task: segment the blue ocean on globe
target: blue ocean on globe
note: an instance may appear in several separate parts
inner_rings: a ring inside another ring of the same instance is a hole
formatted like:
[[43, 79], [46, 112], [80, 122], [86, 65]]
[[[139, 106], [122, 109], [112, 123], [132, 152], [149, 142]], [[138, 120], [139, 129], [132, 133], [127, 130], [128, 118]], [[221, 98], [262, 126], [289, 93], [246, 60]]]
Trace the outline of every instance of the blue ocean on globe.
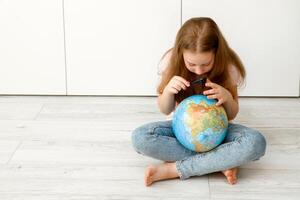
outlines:
[[209, 99], [204, 95], [193, 95], [183, 100], [177, 107], [175, 111], [173, 116], [172, 127], [174, 133], [179, 142], [185, 147], [193, 151], [200, 152], [205, 152], [210, 150], [216, 147], [221, 144], [227, 134], [228, 124], [227, 114], [222, 106], [215, 106], [217, 100]]

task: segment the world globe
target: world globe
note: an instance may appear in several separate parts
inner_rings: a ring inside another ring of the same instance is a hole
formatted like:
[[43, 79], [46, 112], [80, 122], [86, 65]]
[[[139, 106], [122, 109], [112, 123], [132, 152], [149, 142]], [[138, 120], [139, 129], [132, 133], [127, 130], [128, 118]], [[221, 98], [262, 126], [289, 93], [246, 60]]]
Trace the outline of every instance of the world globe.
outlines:
[[210, 99], [203, 95], [193, 95], [183, 100], [177, 107], [175, 111], [173, 116], [172, 127], [174, 133], [178, 141], [186, 148], [196, 152], [205, 152], [210, 150], [216, 147], [221, 144], [225, 137], [227, 133], [228, 123], [227, 114], [222, 106], [216, 106], [216, 100]]

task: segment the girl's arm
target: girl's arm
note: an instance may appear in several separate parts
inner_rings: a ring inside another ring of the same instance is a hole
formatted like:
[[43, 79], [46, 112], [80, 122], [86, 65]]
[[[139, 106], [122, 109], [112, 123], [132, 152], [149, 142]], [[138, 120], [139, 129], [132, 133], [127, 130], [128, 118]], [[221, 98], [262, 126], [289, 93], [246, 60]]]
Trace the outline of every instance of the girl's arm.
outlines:
[[186, 90], [190, 85], [190, 83], [186, 80], [183, 78], [179, 76], [173, 76], [172, 78], [166, 86], [163, 91], [163, 93], [158, 96], [158, 105], [161, 112], [167, 115], [171, 113], [174, 110], [176, 102], [175, 101], [175, 95], [182, 90]]
[[169, 94], [166, 92], [161, 93], [163, 94], [159, 94], [157, 101], [158, 102], [158, 106], [161, 112], [167, 115], [168, 115], [174, 110], [175, 106], [175, 99], [173, 94]]
[[[231, 94], [230, 95], [231, 99], [230, 97], [225, 103], [224, 101], [223, 106], [227, 114], [228, 120], [233, 120], [237, 115], [239, 111], [238, 97], [233, 98]], [[237, 90], [236, 86], [235, 89], [236, 90]]]

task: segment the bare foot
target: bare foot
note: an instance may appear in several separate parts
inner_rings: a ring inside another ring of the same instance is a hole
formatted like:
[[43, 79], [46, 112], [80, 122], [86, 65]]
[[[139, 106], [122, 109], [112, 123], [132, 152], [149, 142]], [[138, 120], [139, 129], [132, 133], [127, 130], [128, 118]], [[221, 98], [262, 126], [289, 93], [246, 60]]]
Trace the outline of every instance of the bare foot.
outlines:
[[146, 168], [145, 172], [144, 183], [145, 181], [145, 186], [150, 186], [153, 182], [161, 180], [171, 179], [174, 178], [179, 177], [176, 167], [175, 162], [170, 163], [168, 162], [169, 163], [164, 163], [157, 165], [151, 165]]
[[237, 182], [237, 168], [231, 168], [233, 169], [229, 169], [221, 172], [226, 176], [226, 177], [229, 184], [233, 185], [234, 184]]

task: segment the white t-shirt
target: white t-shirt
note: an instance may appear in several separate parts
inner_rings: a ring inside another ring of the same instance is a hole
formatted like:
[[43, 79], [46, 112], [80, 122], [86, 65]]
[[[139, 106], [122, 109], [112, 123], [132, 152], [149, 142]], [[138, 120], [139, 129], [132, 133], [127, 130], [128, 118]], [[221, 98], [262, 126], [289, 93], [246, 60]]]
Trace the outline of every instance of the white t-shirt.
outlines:
[[157, 87], [160, 83], [162, 78], [162, 75], [164, 71], [167, 67], [171, 58], [172, 52], [173, 51], [169, 51], [162, 59], [158, 65], [158, 74]]
[[[167, 67], [169, 63], [172, 53], [172, 51], [169, 51], [162, 59], [159, 64], [158, 67], [158, 74], [157, 87], [160, 83], [162, 78], [162, 74]], [[239, 85], [241, 81], [241, 77], [238, 71], [234, 65], [230, 65], [229, 68], [229, 73], [231, 77], [232, 82], [233, 80], [233, 85], [237, 86]], [[173, 112], [168, 115], [167, 114], [167, 119], [170, 120], [172, 119], [173, 113]]]

